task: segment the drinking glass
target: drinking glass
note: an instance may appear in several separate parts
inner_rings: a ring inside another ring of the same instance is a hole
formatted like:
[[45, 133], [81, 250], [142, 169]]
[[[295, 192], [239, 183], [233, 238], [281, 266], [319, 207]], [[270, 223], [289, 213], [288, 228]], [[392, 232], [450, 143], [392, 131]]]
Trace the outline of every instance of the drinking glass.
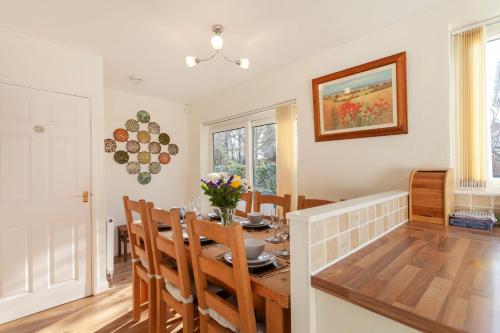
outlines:
[[272, 242], [277, 243], [283, 241], [282, 237], [278, 234], [278, 230], [280, 227], [280, 223], [279, 212], [277, 206], [278, 205], [274, 205], [274, 209], [273, 213], [270, 218], [271, 218], [271, 222], [270, 227], [274, 229], [274, 236], [269, 240]]
[[285, 221], [281, 224], [280, 229], [280, 236], [283, 240], [284, 248], [281, 250], [277, 251], [277, 256], [284, 259], [288, 259], [290, 257], [290, 253], [288, 250], [289, 230], [289, 225]]

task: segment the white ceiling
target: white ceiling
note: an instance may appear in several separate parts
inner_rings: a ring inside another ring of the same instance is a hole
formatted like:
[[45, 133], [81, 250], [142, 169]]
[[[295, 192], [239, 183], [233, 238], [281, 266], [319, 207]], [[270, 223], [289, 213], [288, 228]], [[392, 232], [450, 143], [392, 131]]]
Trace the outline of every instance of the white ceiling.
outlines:
[[[246, 0], [78, 0], [5, 0], [0, 2], [0, 27], [28, 34], [103, 56], [105, 72], [105, 86], [185, 103], [196, 100], [226, 87], [262, 74], [306, 56], [311, 55], [430, 8], [446, 0]], [[231, 58], [249, 57], [251, 64], [250, 69], [243, 70], [218, 58], [193, 68], [187, 68], [184, 63], [186, 54], [204, 57], [211, 55], [210, 39], [212, 34], [209, 27], [216, 23], [224, 25], [224, 52]], [[138, 86], [130, 83], [127, 77], [132, 74], [144, 78], [144, 83]]]

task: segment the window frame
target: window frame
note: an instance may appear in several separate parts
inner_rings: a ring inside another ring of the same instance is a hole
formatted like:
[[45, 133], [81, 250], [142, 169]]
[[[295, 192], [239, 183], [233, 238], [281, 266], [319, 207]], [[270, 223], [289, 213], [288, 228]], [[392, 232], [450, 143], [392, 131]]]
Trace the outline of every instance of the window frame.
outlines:
[[[492, 120], [490, 116], [488, 98], [487, 100], [488, 91], [484, 92], [485, 105], [485, 109], [484, 111], [486, 115], [485, 120], [487, 124], [486, 125], [487, 130], [486, 131], [487, 140], [486, 149], [486, 158], [488, 178], [488, 183], [487, 187], [491, 188], [496, 191], [500, 191], [500, 177], [494, 177], [493, 172], [493, 168], [491, 140], [491, 122]], [[495, 23], [490, 25], [486, 26], [486, 48], [488, 43], [500, 39], [500, 23]], [[485, 90], [487, 87], [485, 84]]]
[[275, 108], [253, 114], [232, 119], [221, 121], [209, 126], [208, 130], [209, 148], [210, 152], [208, 158], [208, 169], [210, 173], [214, 172], [213, 157], [214, 149], [213, 134], [236, 129], [244, 128], [245, 132], [245, 178], [249, 180], [253, 188], [253, 127], [276, 123]]

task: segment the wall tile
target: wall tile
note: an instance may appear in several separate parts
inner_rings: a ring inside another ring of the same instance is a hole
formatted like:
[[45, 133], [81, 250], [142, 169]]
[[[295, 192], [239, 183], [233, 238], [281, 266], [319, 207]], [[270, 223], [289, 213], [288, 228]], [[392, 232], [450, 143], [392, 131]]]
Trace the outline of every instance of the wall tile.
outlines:
[[458, 206], [462, 206], [466, 207], [470, 206], [470, 202], [471, 196], [468, 194], [456, 194], [455, 197], [455, 205]]
[[326, 264], [326, 242], [322, 242], [311, 247], [311, 270], [315, 270], [318, 269]]
[[326, 259], [327, 263], [328, 263], [334, 260], [338, 257], [339, 253], [339, 249], [338, 238], [336, 237], [328, 240], [326, 246]]
[[358, 226], [360, 221], [359, 216], [359, 211], [357, 210], [350, 213], [349, 214], [349, 227], [352, 228]]
[[340, 234], [338, 238], [338, 244], [339, 252], [339, 256], [342, 256], [346, 254], [350, 251], [350, 235], [347, 231], [346, 233]]
[[403, 199], [403, 206], [408, 206], [408, 196], [404, 196], [402, 197]]
[[364, 208], [360, 210], [359, 216], [360, 226], [368, 221], [368, 209], [366, 208]]
[[377, 204], [376, 207], [376, 217], [378, 218], [382, 216], [383, 214], [382, 208], [382, 204], [380, 203], [381, 204]]
[[389, 225], [388, 216], [384, 216], [383, 219], [383, 231], [385, 232], [389, 229]]
[[399, 207], [404, 207], [404, 197], [400, 197], [399, 200]]
[[369, 228], [368, 224], [365, 224], [360, 227], [360, 235], [359, 239], [360, 241], [360, 245], [362, 245], [368, 242], [369, 238]]
[[393, 200], [389, 200], [388, 203], [388, 211], [390, 212], [394, 210], [394, 204]]
[[376, 235], [377, 236], [381, 235], [383, 230], [383, 223], [382, 218], [378, 218], [376, 221], [375, 227], [375, 231]]
[[395, 213], [393, 212], [389, 214], [388, 218], [388, 222], [389, 228], [391, 228], [396, 225], [395, 217]]
[[368, 225], [368, 234], [369, 240], [371, 240], [376, 237], [375, 224], [375, 222], [370, 222]]
[[373, 221], [375, 219], [376, 215], [376, 206], [372, 206], [368, 207], [368, 219], [369, 221]]
[[324, 221], [325, 225], [325, 238], [327, 238], [335, 235], [338, 234], [339, 230], [339, 220], [338, 216], [336, 216], [334, 217]]
[[311, 241], [310, 239], [311, 244], [317, 243], [325, 238], [324, 225], [324, 221], [319, 221], [321, 222], [316, 222], [311, 225]]
[[395, 210], [400, 208], [399, 203], [399, 198], [395, 198], [394, 200], [393, 198], [394, 205], [393, 205]]
[[349, 227], [349, 215], [350, 214], [346, 213], [339, 216], [339, 232], [341, 232], [346, 231]]
[[491, 208], [492, 204], [492, 198], [491, 196], [473, 195], [472, 194], [471, 206], [475, 206], [486, 207]]
[[388, 214], [389, 208], [388, 202], [386, 201], [387, 202], [383, 202], [382, 205], [382, 209], [383, 215], [384, 215]]
[[356, 228], [350, 231], [350, 250], [352, 250], [358, 247], [359, 245], [359, 228]]

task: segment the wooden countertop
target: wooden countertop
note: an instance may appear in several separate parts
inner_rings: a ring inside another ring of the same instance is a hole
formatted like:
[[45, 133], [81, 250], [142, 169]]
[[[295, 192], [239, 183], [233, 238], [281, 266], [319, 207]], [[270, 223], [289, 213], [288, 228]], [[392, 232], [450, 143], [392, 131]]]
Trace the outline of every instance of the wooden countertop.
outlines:
[[400, 322], [416, 329], [427, 332], [500, 332], [500, 228], [495, 228], [493, 232], [469, 229], [451, 226], [447, 227], [422, 223], [410, 222], [400, 227], [371, 244], [321, 272], [311, 278], [313, 287]]

